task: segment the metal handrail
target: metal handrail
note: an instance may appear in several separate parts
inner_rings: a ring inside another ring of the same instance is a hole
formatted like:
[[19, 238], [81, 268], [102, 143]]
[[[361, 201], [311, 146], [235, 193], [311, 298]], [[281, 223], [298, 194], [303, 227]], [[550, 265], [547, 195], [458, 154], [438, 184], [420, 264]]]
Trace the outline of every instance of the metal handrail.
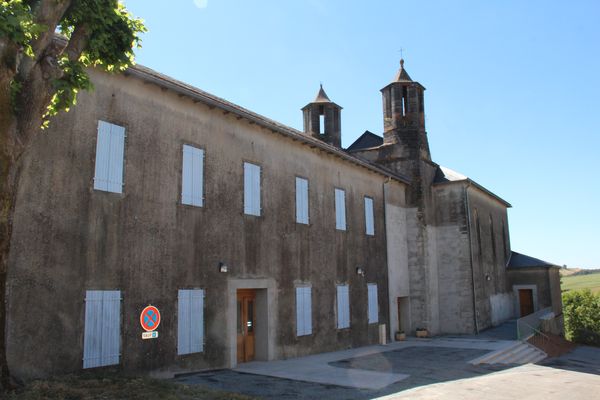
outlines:
[[525, 340], [533, 335], [535, 331], [539, 331], [539, 327], [541, 324], [541, 317], [552, 312], [552, 308], [550, 307], [538, 311], [534, 313], [518, 319], [517, 322], [517, 338], [520, 340]]

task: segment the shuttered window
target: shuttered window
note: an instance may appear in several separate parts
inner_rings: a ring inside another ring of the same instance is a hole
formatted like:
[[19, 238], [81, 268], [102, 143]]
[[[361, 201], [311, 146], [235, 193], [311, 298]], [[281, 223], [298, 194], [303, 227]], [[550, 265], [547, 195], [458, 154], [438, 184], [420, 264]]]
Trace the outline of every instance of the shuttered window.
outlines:
[[308, 180], [300, 177], [296, 177], [296, 223], [307, 224], [309, 223], [308, 206]]
[[350, 315], [349, 292], [349, 285], [337, 285], [337, 328], [339, 329], [350, 328]]
[[177, 349], [179, 355], [202, 352], [204, 344], [204, 289], [196, 289], [192, 290], [178, 290], [178, 341]]
[[117, 193], [122, 193], [123, 183], [124, 148], [125, 130], [123, 127], [99, 120], [98, 127], [94, 184], [94, 189], [99, 190]]
[[345, 190], [335, 188], [335, 203], [336, 225], [336, 230], [346, 230], [346, 220], [345, 197]]
[[296, 287], [296, 316], [297, 336], [310, 335], [312, 334], [312, 318], [311, 291], [311, 287]]
[[378, 314], [379, 310], [378, 305], [378, 301], [377, 284], [368, 284], [368, 323], [378, 323]]
[[91, 368], [119, 364], [120, 354], [120, 311], [121, 295], [120, 291], [103, 291], [92, 290], [86, 291], [85, 306], [84, 345], [83, 364], [83, 368]]
[[191, 205], [201, 207], [203, 206], [203, 174], [204, 152], [203, 150], [187, 145], [183, 145], [183, 152], [182, 179], [182, 204]]
[[245, 162], [244, 165], [244, 213], [250, 215], [261, 216], [261, 207], [260, 179], [261, 171], [260, 166]]
[[365, 221], [366, 233], [368, 235], [374, 235], [374, 220], [373, 203], [373, 199], [369, 197], [365, 197], [364, 200]]

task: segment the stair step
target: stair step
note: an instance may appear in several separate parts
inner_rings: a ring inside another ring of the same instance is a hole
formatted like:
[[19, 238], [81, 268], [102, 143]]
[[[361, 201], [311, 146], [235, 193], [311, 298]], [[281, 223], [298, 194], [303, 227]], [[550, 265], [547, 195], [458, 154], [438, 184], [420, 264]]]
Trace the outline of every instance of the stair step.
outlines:
[[470, 363], [474, 365], [481, 364], [522, 364], [538, 362], [547, 357], [547, 355], [536, 347], [531, 345], [526, 342], [520, 342], [500, 350], [495, 351], [470, 361]]

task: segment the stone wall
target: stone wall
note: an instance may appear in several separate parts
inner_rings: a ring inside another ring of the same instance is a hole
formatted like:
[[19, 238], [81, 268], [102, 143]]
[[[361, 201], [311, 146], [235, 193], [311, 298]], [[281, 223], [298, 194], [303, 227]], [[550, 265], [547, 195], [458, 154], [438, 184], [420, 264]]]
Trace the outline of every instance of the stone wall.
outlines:
[[[267, 358], [284, 358], [377, 343], [379, 326], [367, 323], [367, 283], [378, 284], [379, 323], [388, 324], [389, 311], [383, 185], [387, 178], [315, 147], [306, 145], [251, 123], [242, 117], [190, 99], [132, 77], [91, 73], [95, 91], [80, 94], [76, 108], [57, 117], [24, 157], [24, 172], [18, 194], [8, 282], [8, 360], [15, 376], [30, 377], [81, 370], [82, 364], [85, 290], [121, 290], [121, 369], [128, 371], [172, 372], [229, 367], [235, 362], [235, 349], [230, 340], [235, 324], [231, 290], [242, 281], [263, 283], [270, 296], [259, 301], [268, 308], [271, 335], [269, 343], [260, 342], [261, 353], [271, 351]], [[98, 119], [126, 127], [123, 195], [93, 190], [95, 155]], [[191, 288], [205, 288], [205, 352], [177, 357], [177, 290]], [[204, 149], [204, 207], [181, 205], [182, 147], [184, 143]], [[262, 213], [257, 217], [243, 214], [243, 162], [260, 164]], [[312, 284], [312, 336], [296, 337], [294, 286], [299, 284]], [[139, 312], [150, 302], [163, 312], [159, 340], [140, 340]], [[337, 283], [350, 284], [351, 329], [337, 330], [335, 317]], [[295, 223], [295, 176], [309, 179], [309, 226]], [[346, 190], [347, 231], [335, 230], [334, 187]], [[374, 198], [375, 236], [365, 235], [364, 196]], [[386, 188], [392, 197], [404, 200], [403, 185], [394, 181]], [[227, 275], [217, 271], [220, 261], [230, 266]], [[396, 237], [404, 238], [401, 212]], [[364, 277], [355, 273], [360, 265], [366, 272]]]

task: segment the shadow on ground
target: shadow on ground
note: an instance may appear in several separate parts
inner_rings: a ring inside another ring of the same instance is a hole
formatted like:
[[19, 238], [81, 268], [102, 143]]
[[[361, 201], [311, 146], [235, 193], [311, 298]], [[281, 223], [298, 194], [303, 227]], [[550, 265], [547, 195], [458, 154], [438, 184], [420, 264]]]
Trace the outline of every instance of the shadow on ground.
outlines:
[[407, 374], [411, 376], [380, 390], [358, 389], [298, 381], [236, 372], [229, 370], [224, 370], [179, 377], [175, 381], [187, 384], [205, 386], [210, 388], [235, 392], [266, 399], [344, 399], [355, 400], [370, 399], [394, 393], [418, 386], [484, 375], [511, 367], [472, 366], [467, 362], [484, 354], [485, 350], [462, 349], [441, 347], [427, 347], [415, 346], [397, 350], [337, 361], [329, 364], [335, 367], [348, 369], [350, 376], [354, 368], [380, 372], [389, 372]]

